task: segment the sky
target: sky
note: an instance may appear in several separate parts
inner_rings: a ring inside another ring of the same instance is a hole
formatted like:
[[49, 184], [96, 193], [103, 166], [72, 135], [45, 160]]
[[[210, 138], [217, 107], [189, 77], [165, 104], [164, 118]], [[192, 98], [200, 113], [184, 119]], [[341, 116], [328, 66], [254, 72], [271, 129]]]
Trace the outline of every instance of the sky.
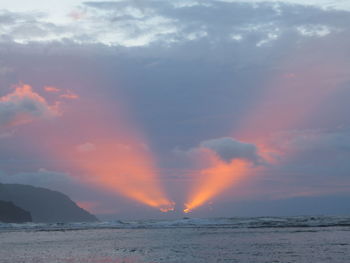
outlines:
[[201, 0], [154, 0], [82, 1], [0, 0], [0, 182], [29, 184], [60, 191], [68, 195], [81, 206], [105, 219], [126, 218], [155, 218], [326, 214], [347, 214], [350, 207], [350, 120], [349, 113], [350, 83], [350, 27], [350, 1], [314, 1], [292, 0], [279, 1]]

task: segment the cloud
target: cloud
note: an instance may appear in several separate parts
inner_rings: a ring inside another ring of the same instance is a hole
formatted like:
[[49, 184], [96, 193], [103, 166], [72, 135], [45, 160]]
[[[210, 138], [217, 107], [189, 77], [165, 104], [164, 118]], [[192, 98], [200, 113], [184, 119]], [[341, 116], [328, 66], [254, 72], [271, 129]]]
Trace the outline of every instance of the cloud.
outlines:
[[0, 42], [4, 42], [11, 41], [18, 43], [25, 44], [32, 42], [61, 41], [71, 35], [68, 31], [68, 28], [58, 23], [48, 22], [49, 19], [46, 13], [40, 12], [35, 12], [31, 11], [27, 12], [12, 12], [5, 10], [0, 10], [0, 23], [6, 26], [0, 27]]
[[[70, 99], [72, 100], [80, 98], [78, 97], [80, 96], [70, 90], [66, 90], [65, 93], [59, 95], [60, 98], [66, 99]], [[46, 92], [51, 93], [61, 93], [63, 92], [62, 89], [60, 89], [56, 87], [50, 86], [45, 86], [44, 89]]]
[[279, 40], [285, 31], [295, 31], [306, 37], [311, 35], [324, 36], [338, 30], [337, 28], [346, 28], [348, 23], [347, 12], [333, 9], [321, 9], [314, 5], [303, 5], [302, 1], [290, 1], [277, 3], [262, 1], [245, 2], [235, 1], [115, 1], [91, 1], [85, 2], [76, 8], [67, 16], [74, 19], [62, 19], [59, 23], [56, 17], [44, 13], [0, 11], [0, 21], [7, 26], [0, 28], [0, 41], [13, 41], [17, 43], [26, 44], [33, 42], [73, 42], [79, 44], [103, 44], [107, 46], [140, 47], [148, 46], [152, 44], [161, 44], [167, 46], [196, 41], [205, 39], [214, 45], [218, 40], [226, 42], [230, 40], [237, 44], [237, 39], [247, 39], [254, 42], [255, 47], [264, 47], [275, 41]]
[[52, 86], [45, 86], [44, 89], [46, 92], [50, 92], [55, 93], [60, 92], [60, 89], [57, 88]]
[[[13, 69], [10, 75], [7, 68], [1, 82], [8, 86], [21, 78], [39, 88], [48, 83], [61, 89], [60, 93], [44, 94], [49, 98], [58, 97], [73, 86], [76, 93], [88, 99], [105, 99], [105, 106], [111, 109], [111, 116], [115, 113], [116, 100], [126, 104], [128, 113], [147, 136], [160, 165], [162, 179], [174, 175], [181, 180], [193, 180], [195, 174], [206, 165], [210, 165], [205, 158], [193, 169], [196, 164], [191, 155], [208, 153], [216, 160], [219, 154], [210, 149], [199, 146], [186, 154], [180, 151], [175, 157], [168, 152], [175, 148], [188, 149], [210, 138], [220, 138], [225, 134], [234, 136], [239, 133], [240, 125], [264, 96], [276, 78], [283, 76], [278, 89], [284, 94], [290, 82], [315, 87], [315, 92], [310, 98], [318, 97], [319, 85], [309, 85], [311, 78], [318, 79], [322, 86], [339, 79], [349, 80], [349, 62], [344, 55], [348, 49], [350, 32], [348, 27], [350, 20], [348, 12], [320, 9], [301, 6], [280, 4], [277, 9], [272, 4], [227, 3], [210, 1], [210, 8], [206, 5], [209, 1], [179, 2], [155, 1], [124, 1], [123, 5], [106, 4], [105, 8], [83, 4], [76, 11], [86, 11], [86, 17], [78, 20], [69, 19], [58, 26], [48, 17], [44, 18], [30, 12], [18, 14], [11, 13], [4, 16], [1, 30], [0, 45], [1, 58], [7, 67]], [[312, 135], [290, 133], [288, 137], [275, 143], [286, 152], [293, 151], [299, 152], [294, 158], [287, 156], [279, 166], [257, 167], [265, 172], [267, 176], [256, 176], [272, 185], [257, 187], [257, 191], [277, 189], [283, 192], [290, 181], [283, 184], [281, 180], [296, 180], [295, 190], [302, 186], [313, 188], [323, 175], [331, 176], [334, 183], [349, 171], [347, 164], [349, 159], [343, 139], [335, 139], [335, 134]], [[18, 130], [13, 138], [1, 139], [1, 165], [30, 170], [37, 169], [32, 150], [40, 151], [36, 126], [29, 125]], [[349, 93], [348, 91], [336, 91], [330, 101], [325, 98], [318, 112], [303, 124], [296, 123], [291, 129], [311, 129], [319, 127], [336, 127], [342, 123], [350, 124], [347, 114]], [[69, 132], [69, 125], [54, 125], [52, 131], [67, 137], [80, 137], [72, 146], [87, 142], [94, 142], [94, 138]], [[167, 34], [156, 34], [159, 23], [147, 24], [152, 14], [168, 19], [169, 25], [176, 28], [175, 32]], [[47, 34], [31, 35], [20, 29], [26, 24], [42, 27]], [[81, 100], [69, 104], [67, 110], [87, 112], [91, 109], [82, 108], [85, 101]], [[241, 148], [232, 146], [228, 154], [217, 149], [226, 160]], [[307, 75], [305, 69], [319, 69], [327, 66], [322, 74]], [[171, 180], [169, 189], [173, 189], [175, 197], [183, 187], [183, 181], [175, 188]], [[270, 115], [259, 117], [266, 126], [273, 121]], [[297, 99], [292, 108], [294, 112], [304, 105]], [[260, 134], [264, 126], [256, 125], [251, 129]], [[272, 103], [285, 105], [272, 94]], [[283, 110], [271, 112], [279, 114], [284, 118], [287, 112]], [[115, 123], [115, 119], [105, 116], [106, 122]], [[65, 170], [60, 164], [54, 170]], [[298, 98], [301, 93], [290, 91]], [[327, 188], [330, 177], [324, 180]], [[67, 114], [63, 119], [71, 118], [72, 114]], [[11, 159], [22, 161], [12, 164]], [[147, 41], [137, 41], [141, 36]], [[337, 67], [329, 70], [328, 65]]]
[[[269, 0], [271, 1], [263, 0], [250, 0], [251, 3], [274, 3], [277, 5], [283, 3], [293, 5], [295, 5], [312, 6], [317, 8], [335, 10], [333, 9], [340, 10], [345, 10], [350, 11], [350, 5], [349, 1], [345, 0], [330, 1], [328, 0]], [[248, 2], [245, 0], [218, 0], [216, 1], [229, 2]]]
[[62, 94], [61, 93], [60, 98], [68, 99], [72, 100], [80, 98], [78, 97], [80, 96], [76, 94], [69, 90], [64, 94]]
[[210, 168], [211, 166], [217, 164], [215, 159], [213, 163], [212, 154], [213, 154], [220, 160], [228, 164], [232, 161], [238, 159], [247, 161], [255, 165], [265, 164], [265, 159], [261, 156], [260, 156], [258, 147], [254, 144], [243, 142], [230, 137], [222, 137], [213, 139], [205, 140], [200, 143], [198, 147], [187, 150], [182, 150], [177, 147], [173, 151], [176, 160], [182, 166], [190, 167], [196, 169]]
[[200, 143], [200, 147], [208, 149], [216, 153], [222, 160], [226, 162], [230, 162], [235, 159], [244, 159], [249, 161], [255, 164], [258, 164], [262, 162], [262, 158], [259, 156], [257, 147], [253, 144], [242, 142], [229, 137], [219, 138], [215, 139], [207, 140]]
[[83, 11], [74, 10], [72, 11], [68, 14], [68, 18], [69, 17], [74, 20], [76, 21], [84, 19], [86, 17], [86, 13]]
[[49, 105], [45, 99], [36, 93], [32, 90], [31, 86], [27, 85], [18, 85], [13, 92], [2, 97], [0, 97], [0, 126], [13, 126], [31, 122], [38, 119], [49, 119], [59, 115], [59, 112], [56, 105]]

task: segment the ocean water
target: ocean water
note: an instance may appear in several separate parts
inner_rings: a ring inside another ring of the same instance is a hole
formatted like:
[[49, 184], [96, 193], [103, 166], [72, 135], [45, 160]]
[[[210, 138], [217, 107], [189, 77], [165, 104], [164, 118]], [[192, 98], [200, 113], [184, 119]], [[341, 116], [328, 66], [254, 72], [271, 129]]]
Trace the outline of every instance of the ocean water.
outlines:
[[74, 262], [91, 263], [149, 263], [164, 262], [168, 263], [225, 262], [269, 263], [276, 262], [286, 263], [291, 262], [305, 263], [316, 262], [346, 263], [350, 262], [350, 217], [260, 217], [258, 218], [233, 218], [161, 220], [120, 221], [92, 223], [54, 224], [0, 224], [0, 263], [6, 263], [52, 263]]

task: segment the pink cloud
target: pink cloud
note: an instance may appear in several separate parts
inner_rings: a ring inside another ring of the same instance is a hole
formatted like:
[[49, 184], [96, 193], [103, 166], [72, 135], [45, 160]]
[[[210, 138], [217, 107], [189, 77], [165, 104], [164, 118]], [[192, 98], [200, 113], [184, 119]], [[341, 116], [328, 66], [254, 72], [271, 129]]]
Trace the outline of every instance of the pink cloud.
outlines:
[[76, 94], [69, 90], [64, 94], [60, 95], [60, 98], [69, 99], [73, 99], [71, 100], [78, 99], [79, 99], [79, 95]]
[[60, 89], [52, 86], [45, 86], [44, 89], [47, 93], [48, 92], [56, 93], [62, 91]]
[[13, 126], [28, 123], [38, 119], [49, 119], [54, 117], [60, 115], [58, 107], [58, 103], [53, 105], [49, 105], [45, 98], [34, 92], [31, 86], [25, 84], [21, 84], [16, 86], [14, 91], [0, 98], [0, 126]]
[[68, 18], [69, 17], [74, 20], [77, 21], [82, 19], [86, 17], [86, 13], [78, 10], [74, 10], [68, 14]]

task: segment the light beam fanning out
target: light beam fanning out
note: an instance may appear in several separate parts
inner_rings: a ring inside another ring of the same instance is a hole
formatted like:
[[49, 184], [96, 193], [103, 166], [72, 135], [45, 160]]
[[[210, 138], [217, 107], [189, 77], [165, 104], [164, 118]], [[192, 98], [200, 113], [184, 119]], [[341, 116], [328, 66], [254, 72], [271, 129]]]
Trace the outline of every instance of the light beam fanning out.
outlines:
[[[305, 125], [316, 109], [318, 109], [337, 88], [341, 87], [349, 80], [343, 76], [348, 76], [349, 72], [345, 58], [341, 55], [330, 58], [328, 57], [313, 57], [311, 50], [315, 50], [314, 45], [310, 50], [307, 48], [297, 56], [294, 53], [281, 68], [285, 68], [291, 71], [272, 76], [263, 87], [264, 91], [256, 105], [247, 114], [241, 123], [234, 128], [236, 128], [232, 135], [236, 139], [248, 142], [256, 145], [261, 155], [266, 160], [271, 161], [270, 153], [278, 153], [278, 149], [274, 149], [268, 142], [268, 138], [276, 132], [281, 131], [297, 129], [302, 125]], [[194, 185], [194, 189], [191, 193], [189, 200], [185, 206], [184, 212], [189, 212], [195, 208], [202, 205], [207, 201], [220, 193], [232, 185], [243, 176], [247, 174], [247, 168], [244, 162], [236, 160], [229, 164], [218, 162], [210, 167], [199, 172], [204, 178], [199, 179], [199, 185]], [[317, 62], [313, 65], [306, 63], [306, 57]], [[282, 154], [290, 156], [296, 153], [289, 152]]]
[[220, 193], [230, 187], [233, 183], [238, 181], [245, 175], [248, 165], [247, 161], [236, 159], [238, 160], [233, 160], [229, 163], [217, 159], [215, 164], [211, 167], [200, 172], [201, 180], [194, 191], [191, 194], [189, 201], [185, 205], [184, 213], [189, 213], [194, 209], [201, 206]]
[[94, 148], [85, 152], [80, 150], [73, 152], [72, 156], [76, 162], [77, 168], [86, 175], [82, 178], [87, 182], [110, 191], [115, 191], [125, 196], [152, 207], [157, 208], [163, 212], [167, 212], [173, 209], [174, 204], [166, 198], [159, 185], [157, 172], [153, 165], [153, 161], [149, 152], [145, 149], [143, 145], [132, 138], [124, 138], [114, 135], [114, 137], [109, 138], [95, 139], [91, 144]]
[[50, 143], [55, 144], [52, 148], [58, 158], [65, 160], [73, 170], [72, 174], [76, 174], [78, 179], [82, 182], [107, 191], [113, 193], [120, 194], [141, 203], [158, 209], [163, 212], [173, 211], [174, 207], [174, 203], [167, 198], [159, 182], [158, 172], [154, 164], [155, 163], [151, 153], [146, 145], [144, 140], [127, 121], [113, 111], [104, 109], [102, 105], [84, 102], [84, 104], [79, 106], [77, 101], [75, 107], [63, 117], [65, 131], [58, 131], [59, 134], [55, 137], [51, 137]]

